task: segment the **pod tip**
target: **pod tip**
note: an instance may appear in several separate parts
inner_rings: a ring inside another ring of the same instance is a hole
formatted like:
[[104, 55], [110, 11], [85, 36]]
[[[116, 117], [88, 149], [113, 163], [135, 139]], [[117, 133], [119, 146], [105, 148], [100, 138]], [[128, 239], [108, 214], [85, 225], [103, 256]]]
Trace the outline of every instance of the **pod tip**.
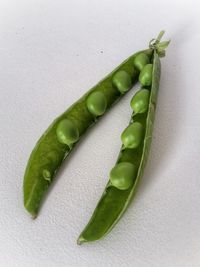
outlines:
[[24, 202], [24, 206], [26, 210], [29, 214], [29, 216], [30, 214], [32, 219], [36, 219], [38, 214], [37, 213], [37, 212], [32, 209], [31, 210], [27, 202]]
[[31, 217], [34, 221], [37, 217], [37, 214], [35, 213], [31, 213]]
[[77, 241], [77, 244], [80, 245], [84, 243], [85, 242], [87, 241], [81, 236], [80, 235]]

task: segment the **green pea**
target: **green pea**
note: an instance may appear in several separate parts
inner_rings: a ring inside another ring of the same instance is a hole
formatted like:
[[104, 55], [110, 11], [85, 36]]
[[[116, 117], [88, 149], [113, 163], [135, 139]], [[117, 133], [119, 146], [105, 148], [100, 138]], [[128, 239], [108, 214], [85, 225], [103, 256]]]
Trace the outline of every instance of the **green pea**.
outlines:
[[51, 173], [48, 169], [44, 169], [43, 172], [43, 176], [45, 180], [51, 181]]
[[135, 94], [131, 100], [130, 104], [132, 109], [133, 109], [134, 113], [145, 113], [148, 109], [149, 101], [150, 91], [146, 89], [142, 89], [140, 90]]
[[110, 173], [110, 181], [111, 185], [121, 190], [125, 190], [131, 187], [134, 181], [136, 170], [135, 166], [131, 163], [127, 162], [123, 162], [119, 163], [113, 167]]
[[143, 127], [141, 123], [137, 122], [134, 122], [128, 126], [123, 132], [121, 135], [121, 139], [123, 144], [125, 148], [137, 148], [140, 144], [143, 138]]
[[107, 106], [107, 101], [105, 95], [101, 92], [94, 92], [88, 96], [86, 103], [88, 109], [92, 114], [96, 116], [100, 116], [100, 115], [104, 114]]
[[120, 70], [122, 71], [119, 71], [115, 74], [113, 78], [113, 83], [115, 87], [116, 85], [116, 87], [122, 94], [129, 90], [132, 86], [132, 82], [131, 75], [125, 71], [124, 70]]
[[68, 119], [64, 119], [59, 122], [59, 123], [56, 130], [57, 137], [59, 142], [65, 144], [69, 145], [75, 143], [79, 138], [79, 134], [77, 126], [70, 120]]
[[140, 72], [145, 66], [146, 65], [150, 62], [150, 61], [148, 56], [144, 53], [141, 53], [137, 55], [134, 60], [134, 65]]
[[140, 73], [139, 78], [140, 83], [144, 86], [150, 86], [152, 82], [152, 73], [153, 65], [151, 64], [147, 64], [142, 70]]

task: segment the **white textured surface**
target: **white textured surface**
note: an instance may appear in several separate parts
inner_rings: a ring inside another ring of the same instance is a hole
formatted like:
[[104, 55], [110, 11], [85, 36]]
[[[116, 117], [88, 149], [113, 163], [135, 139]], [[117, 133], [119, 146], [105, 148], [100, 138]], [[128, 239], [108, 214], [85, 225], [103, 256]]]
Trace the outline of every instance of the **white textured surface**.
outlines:
[[[0, 183], [0, 267], [52, 267], [56, 266], [101, 267], [196, 267], [200, 266], [200, 166], [199, 162], [200, 140], [200, 47], [200, 16], [199, 1], [117, 0], [110, 1], [106, 0], [48, 0], [44, 1], [0, 0]], [[128, 56], [138, 50], [145, 48], [151, 38], [156, 36], [161, 29], [166, 29], [166, 38], [172, 39], [166, 58], [162, 60], [162, 75], [153, 142], [150, 157], [139, 189], [134, 201], [123, 218], [108, 236], [101, 241], [79, 247], [76, 243], [76, 239], [88, 220], [102, 192], [108, 178], [109, 171], [115, 162], [120, 146], [120, 133], [128, 123], [130, 114], [129, 101], [134, 91], [129, 92], [87, 135], [75, 149], [59, 176], [44, 204], [37, 220], [32, 221], [23, 208], [22, 195], [22, 186], [24, 170], [30, 153], [36, 141], [52, 120], [83, 94], [87, 90]]]

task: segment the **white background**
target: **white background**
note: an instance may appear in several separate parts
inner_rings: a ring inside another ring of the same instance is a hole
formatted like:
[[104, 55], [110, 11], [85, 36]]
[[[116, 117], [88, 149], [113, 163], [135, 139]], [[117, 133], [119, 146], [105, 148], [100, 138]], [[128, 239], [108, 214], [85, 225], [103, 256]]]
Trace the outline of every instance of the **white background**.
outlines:
[[[200, 141], [200, 16], [199, 1], [117, 0], [81, 0], [18, 1], [0, 0], [0, 267], [52, 267], [56, 266], [105, 267], [200, 267], [200, 165], [199, 161]], [[81, 141], [60, 172], [56, 183], [52, 187], [37, 219], [33, 221], [24, 209], [22, 187], [24, 170], [30, 153], [37, 140], [53, 119], [80, 97], [80, 96], [132, 53], [147, 47], [149, 40], [157, 35], [162, 28], [166, 30], [165, 40], [171, 38], [166, 58], [162, 59], [162, 74], [152, 147], [148, 163], [136, 197], [124, 216], [109, 235], [99, 242], [77, 246], [76, 239], [90, 217], [108, 179], [108, 174], [116, 159], [120, 148], [120, 134], [128, 123], [131, 112], [129, 102], [134, 90], [130, 91]]]

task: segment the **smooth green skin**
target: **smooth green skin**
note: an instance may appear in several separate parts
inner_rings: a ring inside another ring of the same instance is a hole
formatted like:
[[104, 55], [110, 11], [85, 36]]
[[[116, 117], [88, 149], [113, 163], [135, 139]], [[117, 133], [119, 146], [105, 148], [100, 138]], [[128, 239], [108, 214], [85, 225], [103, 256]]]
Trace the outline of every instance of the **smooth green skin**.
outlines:
[[121, 140], [125, 148], [129, 148], [133, 149], [138, 148], [143, 138], [144, 127], [143, 126], [141, 123], [136, 121], [131, 124], [125, 129], [121, 135]]
[[70, 120], [68, 119], [62, 119], [64, 120], [60, 121], [57, 127], [56, 132], [57, 138], [59, 142], [63, 144], [70, 145], [78, 141], [79, 137], [79, 134], [77, 126]]
[[130, 123], [132, 123], [134, 117], [134, 121], [140, 122], [145, 129], [145, 133], [143, 145], [140, 146], [136, 149], [121, 149], [117, 162], [129, 162], [135, 165], [135, 166], [138, 171], [133, 185], [127, 190], [120, 190], [114, 187], [107, 185], [97, 206], [89, 222], [79, 237], [77, 243], [81, 244], [84, 242], [89, 242], [97, 240], [108, 234], [121, 217], [130, 203], [135, 193], [140, 179], [143, 174], [144, 169], [147, 159], [151, 142], [153, 126], [158, 89], [159, 89], [160, 71], [161, 66], [159, 57], [156, 52], [154, 52], [153, 63], [153, 70], [152, 87], [151, 85], [149, 104], [148, 110], [146, 113], [133, 115]]
[[140, 73], [139, 78], [140, 83], [144, 86], [150, 86], [152, 83], [152, 73], [153, 65], [151, 64], [147, 64], [142, 70]]
[[134, 63], [134, 65], [140, 72], [145, 66], [146, 65], [150, 63], [150, 60], [148, 56], [147, 57], [145, 53], [141, 53], [135, 58]]
[[[28, 212], [34, 217], [36, 217], [45, 195], [55, 176], [58, 171], [60, 166], [65, 158], [70, 154], [75, 144], [69, 146], [59, 142], [56, 133], [57, 126], [62, 120], [66, 118], [75, 122], [79, 133], [79, 139], [94, 122], [98, 121], [89, 111], [86, 104], [87, 99], [90, 94], [94, 92], [100, 92], [104, 94], [107, 104], [107, 110], [118, 100], [120, 99], [121, 95], [119, 91], [113, 86], [112, 80], [115, 73], [122, 69], [131, 75], [134, 82], [136, 82], [138, 77], [138, 72], [133, 65], [134, 59], [138, 52], [130, 57], [120, 65], [112, 72], [91, 89], [53, 122], [38, 141], [30, 156], [26, 169], [24, 177], [23, 189], [24, 193], [24, 205]], [[150, 58], [152, 55], [152, 50], [150, 49], [144, 51]]]
[[135, 94], [131, 100], [130, 105], [135, 114], [141, 113], [145, 113], [147, 111], [149, 103], [150, 91], [147, 89], [141, 89]]
[[132, 186], [133, 185], [136, 174], [136, 169], [134, 165], [132, 163], [128, 162], [123, 162], [116, 164], [112, 169], [110, 173], [110, 181], [111, 185], [119, 189], [120, 190], [126, 190]]
[[132, 79], [130, 74], [124, 70], [121, 70], [117, 72], [113, 77], [113, 83], [116, 88], [123, 94], [129, 90], [132, 86]]
[[107, 104], [106, 98], [102, 92], [94, 92], [88, 96], [87, 101], [87, 107], [90, 112], [95, 116], [99, 116], [104, 114], [106, 110]]

